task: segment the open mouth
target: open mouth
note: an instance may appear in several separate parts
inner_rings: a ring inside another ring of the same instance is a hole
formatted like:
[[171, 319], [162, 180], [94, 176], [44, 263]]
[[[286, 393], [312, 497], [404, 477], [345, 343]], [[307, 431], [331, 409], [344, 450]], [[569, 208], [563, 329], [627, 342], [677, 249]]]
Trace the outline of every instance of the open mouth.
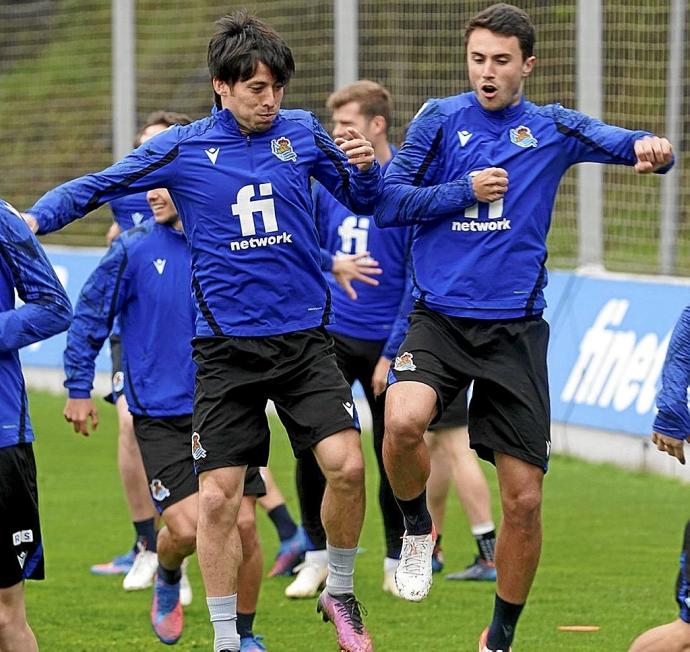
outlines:
[[496, 86], [492, 84], [488, 83], [482, 85], [481, 88], [482, 94], [489, 99], [493, 98], [497, 94], [498, 90]]

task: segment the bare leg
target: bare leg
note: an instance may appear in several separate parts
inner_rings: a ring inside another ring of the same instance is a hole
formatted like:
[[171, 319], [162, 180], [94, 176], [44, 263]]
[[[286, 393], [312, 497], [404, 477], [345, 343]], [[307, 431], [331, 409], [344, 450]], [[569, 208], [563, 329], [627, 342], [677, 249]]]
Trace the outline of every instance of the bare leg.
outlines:
[[24, 584], [21, 582], [7, 588], [0, 589], [0, 652], [38, 652], [37, 642], [31, 629], [27, 622], [24, 597]]
[[262, 477], [266, 486], [266, 495], [256, 499], [260, 506], [267, 512], [282, 504], [285, 504], [285, 499], [275, 481], [268, 467], [262, 467], [261, 472]]
[[690, 625], [679, 618], [672, 622], [649, 630], [638, 637], [633, 643], [629, 652], [690, 652]]
[[179, 569], [184, 558], [192, 554], [196, 547], [196, 535], [198, 516], [198, 492], [172, 505], [165, 510], [163, 514], [166, 525], [158, 533], [157, 553], [160, 565], [169, 570]]
[[536, 572], [540, 556], [542, 535], [541, 524], [541, 509], [543, 473], [539, 467], [502, 453], [496, 453], [496, 465], [500, 487], [503, 515], [496, 546], [497, 594], [504, 600], [513, 604], [524, 604], [526, 600]]
[[430, 473], [427, 483], [427, 505], [438, 533], [443, 531], [447, 499], [452, 471], [450, 459], [446, 456], [443, 438], [443, 431], [427, 431], [424, 436], [430, 457]]
[[263, 570], [263, 558], [256, 526], [255, 509], [257, 499], [253, 496], [243, 496], [238, 516], [238, 526], [241, 542], [243, 559], [239, 568], [238, 581], [238, 596], [237, 607], [238, 613], [247, 614], [253, 614], [257, 607]]
[[152, 502], [139, 446], [134, 433], [133, 420], [128, 408], [126, 399], [123, 395], [118, 398], [116, 405], [118, 417], [118, 467], [131, 518], [135, 522], [155, 518], [157, 514]]

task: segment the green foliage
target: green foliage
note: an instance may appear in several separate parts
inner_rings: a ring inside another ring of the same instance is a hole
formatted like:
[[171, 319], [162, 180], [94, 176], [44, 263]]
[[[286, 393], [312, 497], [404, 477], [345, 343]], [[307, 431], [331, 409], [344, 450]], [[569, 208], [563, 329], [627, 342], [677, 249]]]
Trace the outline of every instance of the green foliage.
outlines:
[[[556, 457], [545, 480], [544, 547], [539, 572], [517, 633], [515, 650], [588, 652], [625, 649], [640, 631], [675, 618], [673, 590], [682, 531], [687, 515], [688, 487], [669, 479]], [[113, 407], [99, 402], [101, 425], [89, 440], [73, 433], [61, 416], [63, 399], [40, 393], [31, 393], [31, 411], [38, 438], [36, 450], [48, 580], [27, 583], [28, 614], [42, 649], [54, 652], [91, 652], [98, 650], [142, 652], [160, 648], [149, 625], [150, 592], [124, 593], [120, 578], [90, 576], [88, 566], [124, 552], [133, 539], [116, 468], [116, 427]], [[363, 444], [367, 459], [369, 508], [361, 541], [364, 551], [357, 559], [356, 583], [358, 595], [369, 611], [366, 621], [380, 652], [397, 652], [410, 649], [443, 650], [474, 650], [479, 634], [491, 616], [494, 586], [448, 582], [437, 576], [429, 599], [419, 604], [405, 603], [381, 591], [383, 546], [381, 521], [376, 504], [377, 480], [370, 436], [364, 435]], [[316, 616], [314, 600], [289, 601], [282, 595], [289, 578], [274, 578], [263, 583], [255, 630], [265, 635], [270, 652], [336, 650], [334, 632]], [[213, 640], [198, 570], [194, 562], [190, 566], [195, 601], [185, 612], [185, 632], [176, 650], [208, 650]], [[470, 561], [475, 548], [461, 509], [454, 498], [449, 502], [444, 541], [447, 570], [458, 570]], [[274, 422], [270, 468], [287, 497], [292, 514], [297, 516], [292, 457], [283, 429]], [[277, 549], [277, 537], [265, 514], [257, 515], [267, 570]], [[561, 633], [557, 625], [594, 624], [602, 628], [594, 634]], [[486, 467], [495, 497], [494, 471]]]

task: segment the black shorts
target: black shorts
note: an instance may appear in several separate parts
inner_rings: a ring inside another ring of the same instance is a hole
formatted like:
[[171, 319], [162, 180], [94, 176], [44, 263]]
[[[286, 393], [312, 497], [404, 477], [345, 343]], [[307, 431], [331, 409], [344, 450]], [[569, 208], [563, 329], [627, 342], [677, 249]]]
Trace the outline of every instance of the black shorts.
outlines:
[[124, 371], [122, 368], [122, 359], [121, 340], [119, 335], [111, 335], [109, 338], [112, 371], [111, 382], [112, 392], [103, 397], [107, 402], [115, 404], [120, 396], [124, 395]]
[[468, 407], [467, 403], [468, 399], [466, 389], [460, 391], [456, 397], [446, 408], [443, 412], [440, 419], [436, 420], [428, 429], [434, 431], [444, 429], [467, 427], [468, 423]]
[[676, 600], [679, 606], [679, 617], [685, 622], [690, 624], [690, 569], [688, 565], [690, 562], [690, 521], [687, 521], [683, 538], [683, 545], [680, 558], [680, 566], [676, 584]]
[[538, 466], [546, 472], [550, 450], [550, 411], [546, 357], [550, 326], [540, 317], [515, 320], [480, 320], [451, 317], [430, 310], [418, 303], [410, 315], [410, 328], [393, 365], [389, 378], [392, 382], [405, 380], [422, 382], [433, 388], [437, 395], [437, 415], [434, 422], [440, 421], [447, 406], [474, 380], [473, 394], [469, 407], [470, 444], [483, 459], [494, 462], [494, 452], [504, 453]]
[[278, 336], [259, 338], [222, 337], [198, 338], [193, 341], [193, 355], [197, 368], [194, 411], [193, 455], [199, 472], [231, 466], [266, 466], [269, 453], [269, 428], [265, 410], [268, 399], [274, 401], [278, 414], [286, 429], [295, 455], [300, 456], [326, 437], [348, 428], [360, 429], [351, 389], [337, 365], [331, 338], [322, 327]]
[[[142, 455], [145, 470], [154, 504], [160, 513], [173, 504], [198, 491], [198, 482], [190, 449], [192, 433], [192, 415], [186, 415], [178, 417], [154, 418], [134, 415], [134, 429]], [[248, 467], [245, 478], [244, 495], [265, 496], [266, 487], [258, 467]]]
[[35, 461], [32, 444], [19, 444], [0, 449], [0, 588], [7, 588], [13, 586], [26, 579], [44, 580], [44, 561], [39, 516]]

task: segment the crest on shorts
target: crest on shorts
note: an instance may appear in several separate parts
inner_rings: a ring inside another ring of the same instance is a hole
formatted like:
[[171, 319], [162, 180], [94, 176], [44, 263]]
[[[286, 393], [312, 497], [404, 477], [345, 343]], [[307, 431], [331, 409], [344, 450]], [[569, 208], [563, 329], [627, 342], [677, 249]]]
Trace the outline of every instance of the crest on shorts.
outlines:
[[523, 148], [537, 147], [538, 143], [537, 139], [531, 134], [530, 128], [523, 125], [521, 125], [516, 128], [510, 129], [510, 138], [511, 142]]
[[416, 371], [416, 366], [413, 362], [413, 353], [405, 352], [395, 358], [394, 371]]
[[199, 460], [206, 457], [207, 452], [200, 443], [200, 436], [198, 432], [194, 432], [192, 436], [192, 456], [195, 461]]
[[294, 161], [297, 159], [297, 155], [290, 141], [287, 137], [282, 136], [281, 138], [271, 140], [271, 150], [274, 155], [282, 161]]
[[170, 492], [162, 483], [159, 479], [153, 479], [150, 484], [150, 488], [152, 496], [155, 500], [160, 502], [164, 500], [170, 496]]
[[114, 392], [119, 392], [123, 391], [124, 385], [124, 371], [118, 371], [112, 375], [112, 387]]

